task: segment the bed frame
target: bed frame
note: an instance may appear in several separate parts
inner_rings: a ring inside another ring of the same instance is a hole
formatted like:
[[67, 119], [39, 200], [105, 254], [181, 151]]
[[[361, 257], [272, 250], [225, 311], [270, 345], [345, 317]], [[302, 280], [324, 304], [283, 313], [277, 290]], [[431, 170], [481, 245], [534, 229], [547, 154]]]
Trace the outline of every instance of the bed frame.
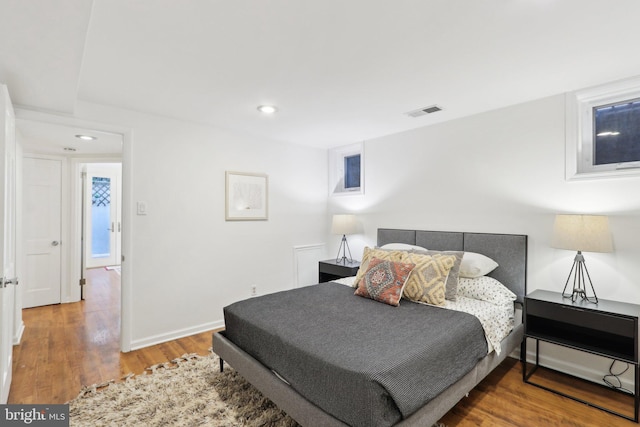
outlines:
[[[431, 250], [444, 250], [467, 251], [481, 253], [495, 260], [500, 266], [488, 275], [494, 277], [514, 292], [517, 297], [516, 303], [522, 304], [526, 292], [527, 246], [527, 235], [519, 235], [457, 232], [424, 231], [392, 229], [378, 229], [377, 240], [379, 246], [389, 243], [404, 243], [421, 246]], [[241, 375], [290, 416], [303, 426], [324, 427], [345, 426], [347, 425], [307, 400], [279, 378], [270, 370], [234, 344], [225, 337], [224, 332], [218, 332], [213, 334], [213, 350], [221, 359], [221, 370], [225, 360]], [[434, 424], [452, 408], [511, 353], [523, 343], [523, 325], [518, 321], [517, 327], [501, 342], [501, 353], [499, 357], [494, 351], [485, 357], [467, 374], [439, 395], [409, 417], [400, 422], [395, 426], [430, 426]]]

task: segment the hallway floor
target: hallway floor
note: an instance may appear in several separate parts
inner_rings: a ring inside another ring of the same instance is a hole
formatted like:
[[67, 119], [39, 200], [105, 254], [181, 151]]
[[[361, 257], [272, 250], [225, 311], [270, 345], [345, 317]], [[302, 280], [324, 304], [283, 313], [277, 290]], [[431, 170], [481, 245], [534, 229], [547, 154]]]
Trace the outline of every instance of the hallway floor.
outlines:
[[87, 269], [87, 284], [85, 288], [85, 300], [75, 303], [50, 305], [22, 310], [25, 329], [20, 346], [14, 346], [13, 379], [8, 403], [64, 403], [74, 398], [83, 386], [120, 378], [130, 372], [140, 375], [148, 366], [170, 360], [185, 353], [206, 354], [211, 346], [211, 331], [127, 353], [120, 353], [120, 275], [115, 271], [103, 268]]

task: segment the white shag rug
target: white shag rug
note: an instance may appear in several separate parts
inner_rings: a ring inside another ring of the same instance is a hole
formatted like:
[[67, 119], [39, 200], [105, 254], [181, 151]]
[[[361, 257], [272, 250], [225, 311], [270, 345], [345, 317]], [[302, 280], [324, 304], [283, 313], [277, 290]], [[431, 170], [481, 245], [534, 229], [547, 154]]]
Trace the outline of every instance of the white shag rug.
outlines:
[[[219, 357], [212, 353], [208, 357], [195, 354], [186, 354], [170, 362], [153, 366], [147, 369], [150, 373], [137, 376], [129, 374], [119, 384], [113, 381], [84, 387], [76, 398], [69, 402], [70, 426], [161, 426], [182, 427], [201, 426], [224, 427], [242, 426], [251, 427], [299, 427], [298, 423], [278, 408], [226, 363], [223, 373], [219, 371]], [[432, 427], [446, 427], [439, 423]]]
[[122, 383], [111, 382], [84, 387], [76, 398], [69, 402], [71, 426], [226, 426], [247, 426], [294, 427], [297, 423], [240, 376], [227, 364], [223, 372], [219, 373], [219, 359], [215, 354], [205, 357], [194, 354], [184, 355], [170, 362], [147, 368], [152, 373], [136, 376], [129, 374]]

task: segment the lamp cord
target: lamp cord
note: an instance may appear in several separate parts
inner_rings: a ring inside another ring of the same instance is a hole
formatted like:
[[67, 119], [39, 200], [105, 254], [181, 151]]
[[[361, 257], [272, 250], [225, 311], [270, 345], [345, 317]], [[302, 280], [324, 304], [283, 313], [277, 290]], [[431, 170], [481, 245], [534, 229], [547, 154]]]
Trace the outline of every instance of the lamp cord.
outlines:
[[625, 362], [626, 366], [622, 371], [618, 373], [614, 373], [613, 370], [616, 360], [613, 360], [609, 368], [609, 373], [603, 377], [603, 382], [608, 386], [612, 388], [629, 394], [633, 394], [633, 392], [623, 387], [622, 388], [622, 383], [619, 377], [629, 370], [629, 363]]

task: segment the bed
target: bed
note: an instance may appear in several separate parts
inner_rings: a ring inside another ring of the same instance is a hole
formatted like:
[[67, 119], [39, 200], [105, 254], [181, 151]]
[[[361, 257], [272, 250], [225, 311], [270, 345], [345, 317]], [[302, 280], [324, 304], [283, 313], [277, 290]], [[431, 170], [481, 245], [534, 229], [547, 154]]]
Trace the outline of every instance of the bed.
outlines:
[[[303, 426], [388, 425], [409, 426], [429, 426], [436, 422], [523, 342], [523, 326], [518, 321], [509, 334], [494, 345], [478, 338], [478, 328], [483, 339], [482, 326], [474, 316], [436, 307], [402, 301], [398, 307], [391, 307], [372, 300], [353, 296], [353, 289], [335, 282], [281, 292], [240, 302], [225, 308], [226, 330], [213, 334], [213, 349], [220, 357], [222, 370], [224, 361]], [[483, 254], [497, 262], [498, 267], [488, 274], [513, 292], [515, 303], [521, 305], [526, 291], [527, 236], [521, 235], [388, 229], [378, 229], [377, 244], [401, 243], [441, 251], [462, 251]], [[438, 336], [447, 342], [443, 345], [451, 355], [431, 354], [434, 345], [423, 342], [414, 324], [429, 324]], [[447, 325], [448, 333], [437, 332], [437, 325]], [[365, 320], [356, 326], [354, 319]]]

